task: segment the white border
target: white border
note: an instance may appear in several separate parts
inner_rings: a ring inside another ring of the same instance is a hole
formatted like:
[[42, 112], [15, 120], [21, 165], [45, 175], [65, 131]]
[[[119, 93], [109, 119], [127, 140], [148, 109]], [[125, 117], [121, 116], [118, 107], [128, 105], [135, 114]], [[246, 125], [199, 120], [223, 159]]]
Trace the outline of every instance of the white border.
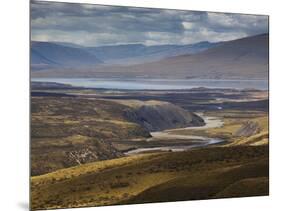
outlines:
[[[1, 135], [0, 159], [1, 163], [0, 174], [0, 204], [1, 210], [9, 211], [22, 210], [27, 210], [29, 191], [28, 187], [29, 169], [28, 161], [29, 151], [28, 147], [29, 139], [29, 24], [29, 0], [8, 0], [1, 2], [1, 73], [0, 91], [1, 91], [0, 111]], [[261, 14], [270, 15], [270, 133], [270, 157], [271, 161], [270, 166], [270, 193], [270, 197], [258, 197], [234, 199], [227, 199], [150, 204], [91, 208], [69, 209], [67, 210], [99, 210], [108, 211], [112, 210], [121, 211], [152, 209], [173, 210], [171, 209], [184, 210], [225, 211], [250, 210], [261, 211], [270, 210], [281, 210], [280, 202], [280, 181], [281, 177], [279, 164], [281, 149], [281, 138], [278, 138], [280, 121], [280, 112], [281, 108], [280, 101], [281, 90], [279, 85], [281, 82], [280, 77], [280, 41], [281, 37], [280, 28], [281, 13], [278, 1], [272, 0], [258, 0], [252, 1], [248, 0], [190, 0], [186, 1], [182, 0], [164, 0], [158, 1], [154, 0], [67, 0], [67, 2], [79, 2], [112, 5], [134, 6], [156, 8], [162, 8], [225, 12], [232, 12], [252, 14]]]

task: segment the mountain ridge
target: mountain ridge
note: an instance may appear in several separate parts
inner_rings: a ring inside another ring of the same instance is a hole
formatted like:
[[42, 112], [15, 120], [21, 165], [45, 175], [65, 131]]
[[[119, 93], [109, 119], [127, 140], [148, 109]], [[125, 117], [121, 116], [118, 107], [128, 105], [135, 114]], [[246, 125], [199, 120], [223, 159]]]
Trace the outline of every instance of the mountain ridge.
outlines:
[[268, 33], [254, 36], [243, 38], [231, 41], [225, 42], [220, 45], [192, 55], [188, 54], [171, 57], [159, 61], [125, 67], [114, 67], [105, 69], [99, 69], [96, 71], [105, 73], [107, 71], [122, 75], [130, 74], [130, 76], [138, 77], [145, 76], [149, 77], [172, 78], [195, 78], [218, 79], [268, 79]]
[[104, 62], [97, 58], [86, 51], [79, 48], [70, 47], [61, 45], [54, 43], [45, 42], [31, 41], [31, 63], [32, 69], [38, 69], [38, 66], [51, 68], [58, 67], [65, 67], [94, 66], [98, 64], [102, 64]]
[[[60, 61], [63, 54], [68, 54], [70, 49], [74, 52], [83, 52], [83, 58], [78, 57], [76, 58], [70, 58], [76, 60], [81, 59], [81, 62], [77, 62], [82, 66], [86, 66], [89, 65], [89, 61], [84, 59], [90, 57], [94, 59], [100, 60], [99, 64], [103, 63], [112, 64], [119, 64], [123, 65], [144, 63], [152, 61], [156, 61], [172, 56], [179, 55], [187, 53], [192, 54], [203, 51], [211, 47], [219, 45], [219, 43], [211, 43], [206, 41], [193, 44], [185, 45], [175, 45], [171, 44], [147, 46], [143, 44], [131, 44], [109, 45], [104, 46], [90, 47], [80, 46], [72, 43], [58, 42], [51, 42], [31, 41], [31, 64], [34, 66], [39, 63], [48, 64], [50, 69], [54, 66], [60, 64], [69, 67], [73, 67], [77, 66], [72, 63]], [[52, 53], [58, 56], [58, 58], [51, 58], [53, 57]], [[58, 55], [59, 52], [62, 55]]]
[[[168, 57], [161, 52], [159, 58], [154, 47], [148, 51], [154, 54], [149, 54], [144, 58], [142, 63], [137, 63], [143, 59], [139, 55], [136, 62], [134, 57], [123, 59], [119, 58], [122, 64], [116, 63], [117, 64], [104, 63], [90, 67], [86, 66], [77, 68], [73, 67], [45, 69], [44, 71], [32, 71], [32, 77], [101, 77], [110, 78], [114, 77], [127, 78], [160, 78], [191, 79], [189, 78], [216, 79], [268, 79], [268, 38], [268, 34], [262, 34], [230, 41], [223, 42], [217, 45], [193, 54], [188, 54], [180, 52], [177, 48], [173, 54], [171, 50]], [[162, 48], [167, 48], [167, 46], [162, 46]], [[120, 51], [117, 50], [113, 55]], [[119, 56], [122, 57], [121, 51]]]

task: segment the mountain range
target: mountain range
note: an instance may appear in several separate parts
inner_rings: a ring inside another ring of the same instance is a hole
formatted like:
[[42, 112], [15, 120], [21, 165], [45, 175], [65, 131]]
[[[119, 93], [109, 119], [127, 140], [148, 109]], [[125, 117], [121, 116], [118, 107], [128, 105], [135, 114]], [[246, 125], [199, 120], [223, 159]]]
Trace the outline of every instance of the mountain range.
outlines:
[[89, 67], [93, 66], [104, 63], [93, 55], [83, 49], [66, 46], [60, 44], [45, 42], [31, 42], [31, 66], [33, 70], [37, 70], [54, 68], [77, 67]]
[[142, 44], [138, 44], [118, 45], [110, 46], [90, 47], [86, 48], [89, 52], [96, 56], [100, 59], [109, 64], [118, 64], [123, 65], [144, 63], [149, 62], [156, 61], [173, 56], [181, 55], [186, 54], [194, 54], [205, 50], [218, 45], [221, 43], [200, 42], [195, 44], [185, 45], [163, 45], [147, 46]]
[[267, 33], [262, 35], [254, 36], [227, 42], [220, 45], [192, 55], [186, 54], [165, 59], [158, 61], [126, 67], [115, 67], [108, 71], [113, 72], [120, 72], [120, 74], [126, 71], [137, 76], [147, 75], [149, 77], [158, 77], [156, 76], [164, 77], [187, 78], [209, 78], [218, 79], [222, 78], [239, 79], [262, 79], [268, 77], [268, 37]]
[[59, 65], [70, 67], [82, 65], [84, 67], [103, 63], [110, 64], [119, 64], [123, 65], [144, 63], [159, 60], [173, 56], [188, 54], [194, 54], [215, 46], [219, 45], [220, 43], [201, 42], [188, 45], [162, 45], [148, 46], [141, 44], [113, 45], [109, 46], [87, 47], [65, 42], [44, 42], [32, 41], [31, 46], [31, 62], [34, 67], [43, 64], [48, 64], [50, 68]]
[[37, 77], [130, 77], [175, 78], [191, 78], [230, 79], [268, 79], [268, 33], [235, 40], [216, 43], [202, 42], [189, 45], [169, 45], [147, 46], [140, 44], [134, 44], [110, 46], [90, 47], [86, 47], [64, 43], [32, 42], [31, 51], [32, 76]]

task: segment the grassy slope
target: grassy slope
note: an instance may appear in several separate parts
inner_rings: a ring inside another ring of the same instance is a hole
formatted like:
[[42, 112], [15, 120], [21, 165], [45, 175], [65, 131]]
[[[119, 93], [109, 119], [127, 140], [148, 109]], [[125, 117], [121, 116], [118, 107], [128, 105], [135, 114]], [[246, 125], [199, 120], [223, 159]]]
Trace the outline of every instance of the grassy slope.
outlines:
[[116, 150], [111, 141], [133, 138], [137, 138], [150, 137], [149, 133], [136, 124], [131, 123], [124, 119], [123, 114], [124, 106], [110, 101], [81, 99], [70, 97], [33, 97], [31, 107], [32, 111], [31, 132], [31, 155], [32, 175], [38, 175], [56, 170], [73, 166], [83, 163], [115, 158], [123, 155]]
[[[31, 153], [32, 175], [39, 175], [60, 169], [95, 161], [112, 159], [122, 156], [122, 151], [134, 148], [140, 143], [139, 140], [144, 140], [150, 136], [149, 129], [157, 129], [179, 127], [191, 125], [199, 125], [203, 124], [201, 118], [174, 105], [166, 102], [152, 101], [145, 102], [141, 101], [137, 101], [122, 103], [118, 101], [95, 99], [96, 98], [89, 99], [81, 97], [75, 97], [71, 96], [65, 97], [43, 96], [45, 97], [32, 97], [32, 111], [31, 134], [32, 139], [31, 146]], [[134, 109], [136, 106], [140, 111]]]
[[214, 196], [218, 198], [227, 197], [237, 197], [250, 196], [254, 196], [267, 195], [269, 192], [269, 179], [268, 177], [264, 177], [260, 176], [262, 177], [255, 177], [244, 179], [242, 179], [229, 186], [217, 194]]
[[[137, 203], [163, 201], [168, 201], [202, 199], [241, 196], [268, 195], [268, 118], [266, 113], [228, 110], [214, 113], [210, 112], [206, 115], [215, 116], [221, 116], [225, 123], [223, 127], [204, 130], [177, 130], [178, 133], [225, 138], [233, 143], [219, 147], [212, 147], [184, 152], [179, 152], [144, 154], [140, 155], [90, 163], [63, 169], [44, 175], [32, 177], [31, 181], [32, 203], [32, 209], [57, 208]], [[261, 129], [259, 133], [249, 137], [237, 137], [233, 135], [245, 121], [257, 121]], [[64, 118], [58, 115], [55, 110], [47, 119], [48, 124], [52, 126], [53, 121], [59, 122], [64, 119], [63, 125], [72, 124], [80, 125], [75, 121], [83, 121], [83, 125], [90, 121], [89, 114], [78, 113], [83, 118], [78, 120], [69, 115]], [[94, 107], [100, 107], [106, 119], [95, 117], [100, 122], [96, 124], [98, 129], [94, 127], [89, 129], [97, 132], [102, 138], [107, 133], [97, 126], [107, 123], [123, 124], [122, 118], [118, 116], [118, 112], [114, 112], [114, 119], [107, 114], [101, 104]], [[60, 140], [54, 138], [46, 137], [36, 137], [36, 143], [40, 149], [44, 148], [44, 140], [48, 139], [48, 145], [56, 147], [61, 144], [64, 148], [66, 143], [62, 140], [72, 138], [68, 136]], [[79, 128], [80, 137], [75, 139], [75, 147], [79, 141], [84, 146], [88, 141], [93, 142], [95, 136], [85, 132], [87, 128]], [[117, 131], [112, 127], [110, 131], [117, 132], [121, 135], [127, 130]], [[45, 134], [52, 135], [47, 129]], [[69, 114], [67, 108], [64, 113]], [[88, 105], [76, 105], [79, 107]], [[39, 118], [35, 114], [33, 118]], [[125, 122], [124, 127], [128, 128]]]
[[[221, 147], [201, 149], [183, 152], [161, 153], [139, 155], [131, 157], [127, 157], [106, 161], [102, 161], [83, 165], [66, 169], [40, 176], [32, 177], [32, 209], [90, 206], [95, 206], [115, 204], [137, 203], [173, 200], [204, 199], [220, 196], [221, 197], [228, 196], [229, 190], [224, 196], [223, 194], [227, 187], [238, 186], [240, 196], [247, 196], [240, 187], [238, 182], [245, 179], [252, 178], [268, 177], [268, 148], [266, 144], [263, 146], [247, 146]], [[264, 195], [268, 193], [266, 188], [261, 188], [257, 195]]]
[[[190, 200], [196, 200], [214, 198], [231, 197], [233, 192], [237, 194], [233, 196], [239, 197], [252, 196], [251, 192], [244, 189], [235, 183], [241, 184], [241, 180], [247, 180], [251, 179], [258, 184], [260, 177], [268, 177], [268, 167], [266, 158], [244, 164], [240, 164], [233, 166], [223, 166], [210, 171], [202, 171], [192, 174], [188, 174], [159, 185], [152, 187], [133, 198], [128, 200], [127, 203], [161, 202], [169, 201]], [[244, 183], [244, 187], [250, 186], [255, 194], [253, 195], [268, 195], [268, 188], [261, 189], [257, 189], [250, 184]], [[265, 182], [263, 185], [268, 186]]]

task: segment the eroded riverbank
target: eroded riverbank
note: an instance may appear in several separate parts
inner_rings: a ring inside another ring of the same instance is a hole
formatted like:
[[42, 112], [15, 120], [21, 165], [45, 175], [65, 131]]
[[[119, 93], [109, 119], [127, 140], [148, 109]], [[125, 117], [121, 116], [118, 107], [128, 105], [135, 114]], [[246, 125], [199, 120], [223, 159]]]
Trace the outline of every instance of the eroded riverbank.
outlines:
[[[159, 142], [163, 143], [163, 146], [148, 147], [144, 147], [130, 150], [124, 154], [130, 155], [147, 152], [158, 151], [183, 151], [188, 150], [194, 148], [205, 147], [209, 145], [217, 144], [225, 142], [225, 140], [218, 138], [213, 138], [202, 136], [188, 135], [184, 135], [176, 134], [177, 131], [181, 130], [202, 130], [212, 128], [217, 128], [223, 126], [223, 120], [219, 118], [215, 117], [205, 116], [203, 114], [199, 114], [204, 120], [206, 124], [204, 126], [173, 129], [166, 130], [162, 131], [154, 132], [151, 133], [152, 137], [146, 140], [148, 142]], [[170, 140], [181, 140], [182, 142], [181, 144], [177, 144], [173, 145], [171, 144]]]

